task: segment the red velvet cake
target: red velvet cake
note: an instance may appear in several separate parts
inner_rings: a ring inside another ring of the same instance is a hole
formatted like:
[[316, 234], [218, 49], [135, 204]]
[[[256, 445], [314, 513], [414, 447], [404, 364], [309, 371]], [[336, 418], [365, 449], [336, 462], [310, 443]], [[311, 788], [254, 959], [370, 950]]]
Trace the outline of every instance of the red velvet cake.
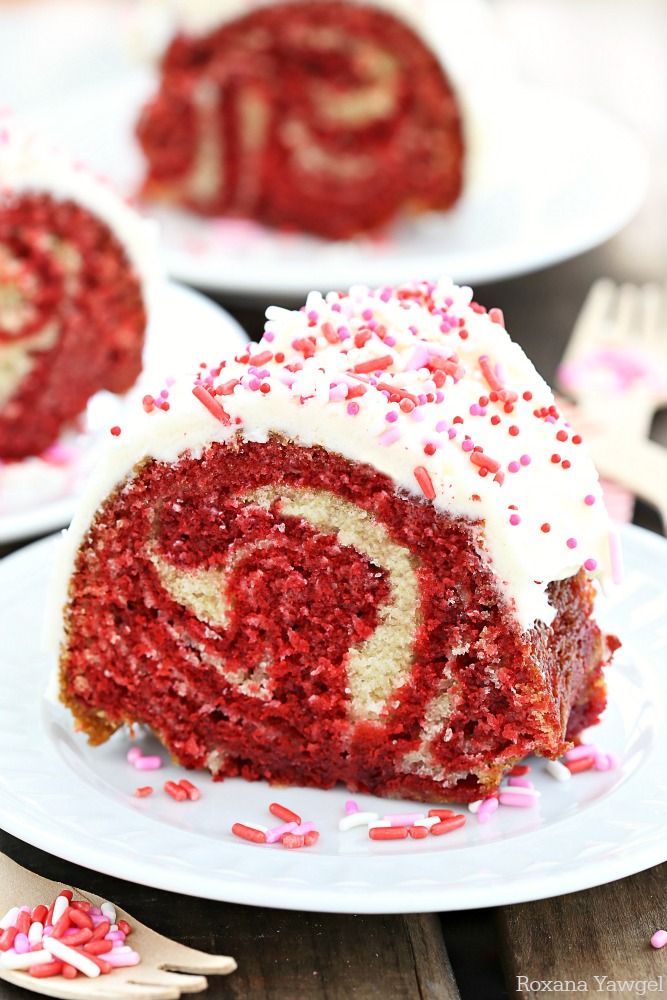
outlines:
[[85, 407], [89, 398], [101, 389], [122, 393], [131, 387], [140, 373], [146, 314], [142, 284], [152, 231], [106, 184], [6, 123], [0, 121], [0, 459], [18, 459], [43, 452]]
[[560, 416], [549, 389], [502, 326], [502, 316], [472, 303], [469, 289], [441, 283], [312, 295], [300, 312], [271, 308], [263, 342], [144, 403], [145, 412], [114, 440], [67, 537], [61, 570], [63, 619], [60, 667], [61, 697], [93, 744], [104, 742], [118, 727], [146, 724], [184, 767], [210, 769], [215, 778], [234, 776], [325, 788], [343, 781], [351, 790], [426, 800], [476, 800], [496, 789], [505, 771], [530, 753], [557, 759], [580, 730], [596, 722], [606, 702], [603, 669], [618, 641], [602, 635], [593, 618], [594, 580], [610, 574], [609, 527], [596, 474], [578, 436]]
[[294, 228], [337, 240], [379, 226], [401, 214], [450, 208], [461, 194], [464, 144], [458, 101], [444, 68], [426, 38], [409, 23], [417, 12], [417, 5], [349, 0], [285, 0], [275, 3], [244, 3], [242, 17], [229, 15], [239, 4], [211, 4], [219, 16], [208, 17], [206, 31], [184, 25], [163, 54], [158, 92], [144, 110], [137, 131], [148, 165], [145, 194], [184, 206], [200, 214], [251, 218], [269, 226]]

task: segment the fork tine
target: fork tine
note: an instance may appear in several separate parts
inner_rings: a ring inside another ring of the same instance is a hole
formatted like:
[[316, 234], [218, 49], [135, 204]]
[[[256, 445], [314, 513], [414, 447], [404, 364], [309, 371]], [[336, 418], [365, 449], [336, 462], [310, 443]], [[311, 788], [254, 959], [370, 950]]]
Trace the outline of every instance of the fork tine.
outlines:
[[574, 362], [591, 351], [597, 342], [601, 340], [600, 333], [604, 325], [604, 321], [610, 314], [616, 294], [615, 284], [610, 279], [602, 278], [593, 284], [576, 319], [571, 336], [562, 360], [564, 364]]
[[134, 974], [127, 980], [134, 984], [149, 987], [166, 987], [175, 988], [180, 993], [200, 992], [206, 989], [208, 984], [206, 978], [200, 975], [192, 975], [169, 971], [159, 968], [147, 968], [143, 970], [141, 965], [134, 968]]
[[642, 344], [648, 349], [658, 348], [663, 318], [663, 296], [659, 285], [655, 283], [650, 283], [643, 286], [641, 292], [640, 331]]
[[615, 320], [607, 326], [605, 341], [617, 343], [638, 340], [640, 327], [640, 295], [639, 290], [636, 286], [629, 284], [622, 284], [619, 289]]

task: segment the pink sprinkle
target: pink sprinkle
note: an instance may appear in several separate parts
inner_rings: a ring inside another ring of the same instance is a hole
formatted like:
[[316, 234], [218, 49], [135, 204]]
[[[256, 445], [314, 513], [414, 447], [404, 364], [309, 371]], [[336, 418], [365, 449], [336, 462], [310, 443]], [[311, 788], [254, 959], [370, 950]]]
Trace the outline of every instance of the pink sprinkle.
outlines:
[[508, 464], [508, 471], [512, 473], [517, 473], [520, 469], [520, 465], [517, 461], [513, 461]]
[[448, 432], [448, 436], [450, 440], [455, 438], [457, 435], [457, 430], [454, 428], [450, 428]]
[[128, 751], [127, 756], [127, 760], [133, 765], [137, 760], [143, 756], [141, 749], [137, 746], [134, 746]]
[[398, 418], [398, 411], [389, 411], [385, 416], [386, 421], [391, 423], [395, 422]]
[[610, 770], [617, 770], [620, 766], [620, 760], [616, 754], [612, 752], [608, 752], [606, 756], [607, 756], [607, 760]]
[[346, 815], [356, 814], [359, 810], [357, 803], [353, 800], [347, 800], [345, 803], [345, 811]]
[[488, 822], [494, 812], [499, 808], [499, 800], [495, 796], [483, 800], [476, 813], [478, 822], [483, 823]]
[[393, 336], [388, 335], [384, 337], [384, 342], [386, 346], [390, 347], [394, 347], [396, 344], [396, 340]]
[[568, 548], [573, 549], [577, 547], [577, 540], [572, 537], [568, 539], [566, 543]]
[[264, 339], [268, 342], [273, 342], [275, 338], [275, 334], [271, 331], [265, 331], [264, 335]]
[[13, 950], [18, 954], [28, 953], [30, 951], [31, 945], [27, 936], [23, 933], [17, 933], [13, 942]]
[[273, 843], [278, 842], [285, 833], [290, 833], [294, 831], [298, 825], [293, 821], [265, 831], [265, 838], [267, 843]]
[[594, 558], [590, 558], [584, 561], [584, 567], [585, 569], [590, 572], [594, 571], [597, 567], [597, 562]]
[[113, 950], [103, 954], [103, 959], [115, 968], [128, 967], [140, 964], [140, 956], [136, 951], [124, 952], [117, 952]]
[[509, 517], [510, 524], [515, 526], [517, 525], [521, 522], [521, 518], [518, 514], [514, 513]]
[[599, 753], [599, 751], [595, 744], [581, 744], [571, 748], [565, 752], [564, 757], [566, 761], [572, 761], [591, 756]]
[[426, 416], [424, 411], [421, 407], [417, 407], [411, 411], [411, 419], [415, 422], [423, 422]]
[[292, 833], [297, 836], [304, 836], [308, 833], [316, 829], [314, 822], [310, 821], [306, 821], [295, 827]]
[[531, 464], [531, 459], [529, 455], [525, 454], [520, 457], [520, 464], [523, 466], [527, 466]]
[[392, 827], [401, 826], [412, 827], [416, 821], [424, 818], [424, 812], [419, 813], [393, 814], [387, 814], [382, 818], [389, 821]]
[[528, 779], [521, 777], [509, 777], [508, 782], [508, 786], [522, 787], [532, 789], [535, 787], [533, 782]]
[[331, 387], [329, 391], [329, 401], [341, 401], [347, 397], [348, 389], [345, 384], [339, 384], [339, 385]]
[[538, 803], [538, 798], [532, 795], [514, 794], [508, 791], [500, 793], [499, 798], [500, 805], [510, 806], [520, 808], [534, 808]]
[[308, 320], [312, 322], [316, 322], [319, 316], [318, 312], [314, 310], [312, 310], [308, 312], [307, 316]]
[[443, 432], [449, 430], [449, 424], [447, 420], [441, 420], [437, 423], [435, 428], [437, 432]]
[[666, 945], [667, 945], [667, 931], [659, 929], [653, 935], [650, 940], [652, 947], [656, 949], [660, 949]]
[[378, 442], [382, 447], [387, 447], [399, 440], [402, 436], [402, 431], [397, 427], [393, 427], [381, 434], [378, 438]]
[[584, 499], [584, 503], [585, 501], [586, 505], [591, 506], [596, 503], [594, 495], [588, 494]]
[[354, 402], [350, 402], [347, 406], [347, 411], [350, 415], [354, 416], [358, 414], [360, 408], [358, 403]]
[[474, 447], [474, 443], [471, 439], [467, 439], [462, 442], [461, 448], [465, 452], [469, 452], [473, 451]]
[[139, 770], [154, 770], [162, 767], [162, 759], [158, 756], [140, 756], [134, 763], [134, 767]]

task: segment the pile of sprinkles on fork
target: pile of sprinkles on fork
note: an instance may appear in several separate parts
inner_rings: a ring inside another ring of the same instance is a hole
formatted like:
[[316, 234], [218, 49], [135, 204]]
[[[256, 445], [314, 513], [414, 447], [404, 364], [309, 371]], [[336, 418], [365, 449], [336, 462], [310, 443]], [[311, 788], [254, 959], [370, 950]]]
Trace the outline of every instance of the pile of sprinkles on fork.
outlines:
[[142, 957], [125, 942], [132, 931], [131, 925], [123, 919], [118, 919], [114, 904], [105, 901], [98, 907], [83, 899], [73, 899], [73, 890], [63, 889], [49, 905], [43, 903], [33, 907], [26, 905], [14, 905], [0, 920], [0, 968], [23, 971], [33, 978], [47, 978], [61, 975], [67, 979], [74, 979], [81, 975], [92, 979], [110, 973], [113, 969], [138, 965]]

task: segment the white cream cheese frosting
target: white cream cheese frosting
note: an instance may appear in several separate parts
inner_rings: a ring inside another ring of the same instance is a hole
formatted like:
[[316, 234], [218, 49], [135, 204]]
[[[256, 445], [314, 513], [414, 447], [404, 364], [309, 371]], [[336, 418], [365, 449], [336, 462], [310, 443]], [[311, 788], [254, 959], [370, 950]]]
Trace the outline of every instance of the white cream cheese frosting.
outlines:
[[50, 145], [39, 137], [22, 129], [9, 114], [0, 114], [0, 206], [3, 198], [14, 193], [31, 192], [48, 194], [58, 201], [72, 200], [89, 211], [108, 226], [123, 246], [129, 260], [144, 285], [156, 276], [157, 226], [153, 221], [141, 217], [116, 191], [110, 182], [96, 175], [83, 164], [73, 160], [63, 151]]
[[443, 279], [438, 284], [417, 283], [398, 289], [352, 288], [349, 293], [310, 294], [305, 307], [297, 312], [271, 306], [263, 340], [240, 355], [210, 369], [202, 367], [195, 380], [182, 380], [144, 400], [144, 410], [112, 440], [93, 477], [63, 546], [55, 613], [62, 609], [76, 554], [100, 505], [115, 488], [133, 476], [136, 465], [146, 459], [173, 463], [186, 454], [197, 458], [213, 442], [223, 442], [237, 434], [246, 440], [264, 442], [274, 433], [304, 447], [321, 446], [352, 461], [368, 464], [392, 479], [398, 492], [472, 523], [475, 543], [522, 627], [554, 620], [547, 593], [548, 583], [574, 575], [582, 568], [603, 581], [611, 575], [610, 526], [596, 472], [580, 438], [559, 413], [551, 391], [519, 346], [510, 340], [498, 311], [485, 312], [471, 301], [472, 291]]

